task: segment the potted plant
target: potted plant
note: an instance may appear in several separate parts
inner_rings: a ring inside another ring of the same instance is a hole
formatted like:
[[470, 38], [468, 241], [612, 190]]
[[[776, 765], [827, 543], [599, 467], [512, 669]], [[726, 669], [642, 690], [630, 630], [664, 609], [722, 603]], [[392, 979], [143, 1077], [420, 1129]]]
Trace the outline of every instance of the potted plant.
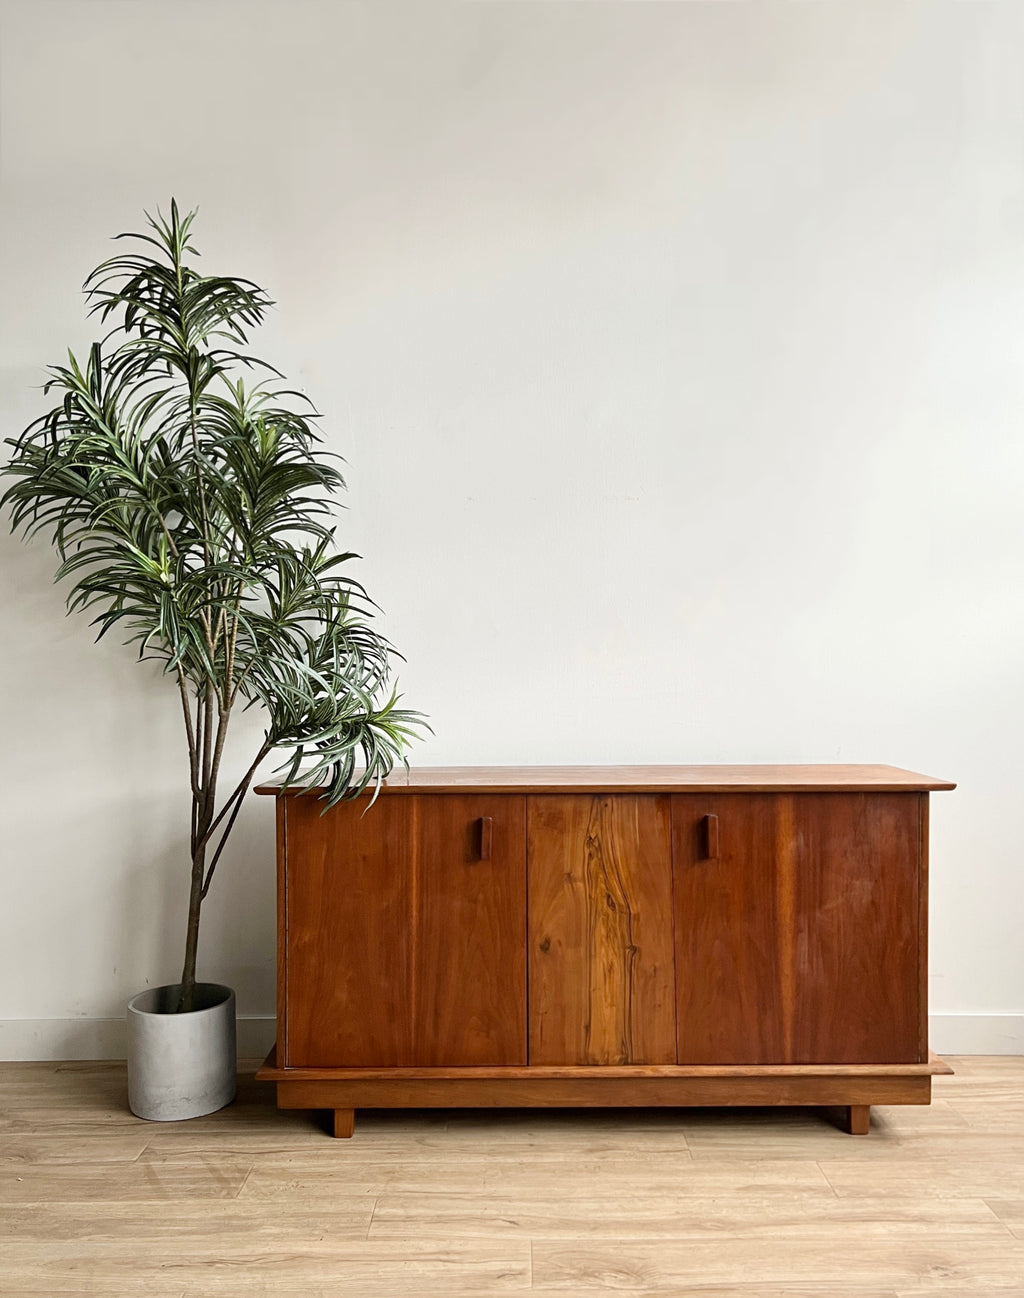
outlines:
[[[92, 611], [98, 637], [115, 630], [146, 659], [156, 659], [181, 701], [191, 795], [188, 866], [191, 878], [181, 981], [142, 993], [129, 1004], [129, 1093], [132, 1110], [144, 1118], [173, 1119], [210, 1112], [231, 1100], [235, 1083], [233, 992], [196, 979], [196, 960], [202, 905], [256, 769], [272, 752], [285, 750], [284, 780], [322, 785], [327, 806], [380, 782], [401, 757], [421, 717], [401, 708], [390, 682], [393, 648], [372, 628], [370, 601], [345, 568], [353, 554], [336, 552], [330, 497], [345, 486], [335, 459], [318, 447], [313, 411], [299, 394], [282, 387], [281, 374], [245, 351], [249, 333], [272, 303], [249, 279], [202, 275], [191, 264], [193, 212], [183, 216], [172, 199], [169, 219], [148, 217], [149, 233], [122, 235], [136, 246], [101, 263], [84, 283], [90, 309], [111, 329], [82, 364], [70, 353], [67, 364], [52, 366], [45, 390], [59, 394], [59, 402], [14, 439], [3, 502], [10, 507], [12, 530], [49, 535], [61, 558], [56, 577], [71, 580], [67, 609]], [[230, 721], [241, 707], [263, 708], [265, 735], [240, 780], [224, 795], [220, 780]]]

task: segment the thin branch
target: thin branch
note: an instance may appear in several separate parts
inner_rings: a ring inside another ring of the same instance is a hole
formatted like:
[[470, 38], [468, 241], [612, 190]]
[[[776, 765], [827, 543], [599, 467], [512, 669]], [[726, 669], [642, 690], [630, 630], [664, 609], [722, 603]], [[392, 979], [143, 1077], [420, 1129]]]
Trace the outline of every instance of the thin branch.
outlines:
[[251, 657], [235, 683], [231, 696], [231, 705], [234, 704], [244, 682], [250, 671], [256, 663], [257, 659], [255, 655]]
[[[208, 568], [212, 563], [209, 521], [206, 503], [204, 480], [200, 461], [201, 455], [196, 424], [197, 412], [197, 405], [193, 388], [193, 376], [189, 376], [189, 426], [195, 460], [202, 529], [202, 542], [204, 561]], [[203, 626], [205, 639], [212, 663], [216, 648], [212, 633], [209, 612], [205, 606], [200, 606], [199, 615]]]
[[[206, 742], [205, 735], [205, 726], [206, 714], [201, 695], [197, 691], [196, 702], [196, 732], [197, 754], [197, 771], [202, 760], [202, 755], [205, 751]], [[201, 789], [201, 780], [199, 783]]]
[[240, 580], [236, 587], [231, 630], [226, 655], [226, 670], [223, 691], [224, 706], [229, 712], [236, 693], [232, 690], [239, 621], [239, 614], [243, 588]]
[[[202, 524], [202, 540], [205, 564], [209, 566], [212, 561], [209, 531], [209, 519], [206, 505], [204, 476], [202, 470], [200, 448], [197, 429], [198, 402], [197, 398], [195, 366], [190, 363], [187, 376], [189, 395], [189, 428], [195, 460], [195, 467]], [[174, 240], [171, 245], [177, 297], [178, 316], [182, 332], [182, 338], [191, 351], [196, 350], [188, 344], [188, 331], [185, 308], [183, 272], [180, 243]], [[209, 637], [208, 620], [204, 620]]]
[[[205, 847], [221, 822], [231, 809], [234, 802], [240, 805], [243, 798], [259, 765], [269, 753], [272, 746], [266, 742], [261, 748], [257, 756], [244, 776], [225, 802], [221, 810], [213, 820], [198, 844], [196, 850]], [[218, 849], [218, 853], [227, 835], [226, 830]]]
[[[217, 612], [212, 639], [214, 653], [220, 645], [222, 636], [225, 634], [225, 627], [227, 614], [225, 609], [222, 605]], [[219, 583], [216, 588], [217, 594], [220, 594]]]
[[225, 743], [231, 714], [230, 709], [221, 711], [218, 705], [218, 720], [215, 744], [211, 759], [210, 775], [206, 785], [212, 790], [216, 788], [223, 751]]
[[176, 667], [179, 690], [182, 706], [188, 743], [192, 795], [197, 798], [200, 794], [198, 775], [199, 771], [198, 752], [195, 729], [191, 714], [187, 683], [183, 668], [179, 662]]
[[229, 819], [218, 844], [208, 870], [200, 896], [204, 900], [209, 889], [215, 869], [231, 832], [244, 800], [244, 795], [248, 788], [248, 780], [245, 785], [240, 787]]
[[[202, 786], [204, 790], [209, 790], [211, 783], [213, 756], [213, 746], [214, 738], [213, 733], [214, 689], [212, 680], [208, 678], [206, 682], [206, 689], [204, 705], [204, 744], [202, 758]], [[217, 747], [223, 747], [221, 739]]]
[[216, 642], [211, 629], [211, 622], [208, 608], [205, 603], [198, 608], [198, 614], [203, 630], [204, 642], [206, 646], [212, 670], [214, 670], [214, 661], [216, 653]]

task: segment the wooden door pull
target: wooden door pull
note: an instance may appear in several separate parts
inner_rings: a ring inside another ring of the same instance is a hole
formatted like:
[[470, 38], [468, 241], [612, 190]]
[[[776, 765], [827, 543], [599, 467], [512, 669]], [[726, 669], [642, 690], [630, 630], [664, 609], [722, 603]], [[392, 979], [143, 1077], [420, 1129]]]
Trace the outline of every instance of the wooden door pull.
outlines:
[[717, 814], [706, 814], [703, 819], [704, 825], [704, 842], [705, 850], [704, 854], [706, 859], [717, 859], [719, 855], [719, 820]]
[[479, 854], [480, 860], [488, 860], [491, 858], [492, 840], [493, 818], [489, 816], [484, 816], [479, 819], [480, 832], [480, 847]]

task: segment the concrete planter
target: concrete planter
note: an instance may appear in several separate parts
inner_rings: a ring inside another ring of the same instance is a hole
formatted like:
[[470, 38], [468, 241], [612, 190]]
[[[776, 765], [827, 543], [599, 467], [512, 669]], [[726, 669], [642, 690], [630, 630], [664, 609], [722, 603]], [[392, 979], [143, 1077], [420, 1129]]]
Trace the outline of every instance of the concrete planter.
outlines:
[[181, 987], [177, 984], [150, 989], [135, 996], [127, 1006], [129, 1107], [135, 1115], [153, 1121], [177, 1121], [214, 1112], [232, 1101], [236, 1091], [236, 1028], [234, 990], [218, 984], [197, 983], [194, 1011], [183, 1014], [173, 1013]]

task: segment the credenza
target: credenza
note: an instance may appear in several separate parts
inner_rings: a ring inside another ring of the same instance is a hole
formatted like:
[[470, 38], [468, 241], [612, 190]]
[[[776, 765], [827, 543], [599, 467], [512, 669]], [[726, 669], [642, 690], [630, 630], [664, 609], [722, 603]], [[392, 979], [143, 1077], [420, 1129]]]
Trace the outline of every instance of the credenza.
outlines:
[[278, 1040], [258, 1077], [276, 1083], [279, 1107], [333, 1110], [334, 1135], [351, 1136], [358, 1108], [427, 1107], [786, 1105], [839, 1107], [851, 1133], [867, 1132], [872, 1104], [928, 1104], [933, 1074], [951, 1070], [929, 1052], [927, 1038], [927, 880], [928, 794], [955, 785], [886, 765], [423, 768], [394, 772], [373, 801], [368, 793], [327, 810], [316, 790], [258, 789], [278, 797]]

